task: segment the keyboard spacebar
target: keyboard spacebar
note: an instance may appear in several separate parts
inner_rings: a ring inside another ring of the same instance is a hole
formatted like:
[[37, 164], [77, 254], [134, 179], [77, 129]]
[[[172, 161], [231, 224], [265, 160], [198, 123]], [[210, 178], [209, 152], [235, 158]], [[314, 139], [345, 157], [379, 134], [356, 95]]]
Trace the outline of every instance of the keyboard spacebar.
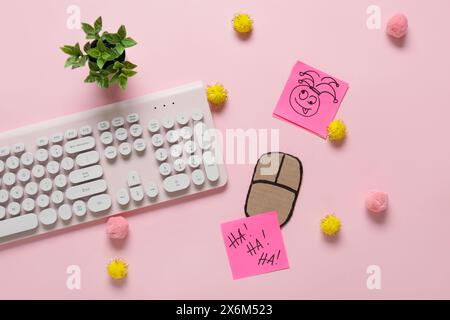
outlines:
[[8, 219], [0, 222], [0, 238], [10, 236], [24, 232], [33, 230], [38, 227], [38, 219], [36, 214], [27, 214], [25, 215]]

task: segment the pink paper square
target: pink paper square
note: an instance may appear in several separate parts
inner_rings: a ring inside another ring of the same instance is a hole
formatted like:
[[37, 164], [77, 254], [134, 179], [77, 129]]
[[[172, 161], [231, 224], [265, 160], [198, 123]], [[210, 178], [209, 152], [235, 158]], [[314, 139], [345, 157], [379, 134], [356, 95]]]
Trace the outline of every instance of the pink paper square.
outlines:
[[274, 117], [293, 123], [306, 129], [318, 135], [323, 138], [327, 138], [327, 128], [330, 122], [334, 119], [342, 101], [348, 89], [347, 83], [319, 70], [305, 64], [299, 61], [295, 65], [285, 86], [281, 96], [273, 113]]
[[288, 260], [284, 245], [283, 239], [276, 211], [262, 214], [221, 224], [222, 233], [233, 277], [233, 279], [237, 279], [289, 268]]

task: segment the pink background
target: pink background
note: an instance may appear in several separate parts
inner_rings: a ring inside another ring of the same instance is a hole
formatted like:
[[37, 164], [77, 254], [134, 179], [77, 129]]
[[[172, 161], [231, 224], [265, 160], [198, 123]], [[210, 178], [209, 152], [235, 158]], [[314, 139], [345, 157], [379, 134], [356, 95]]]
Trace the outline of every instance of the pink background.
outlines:
[[[230, 91], [230, 102], [222, 112], [215, 114], [217, 128], [280, 128], [281, 150], [301, 157], [305, 171], [302, 189], [293, 217], [283, 232], [290, 263], [289, 270], [236, 281], [231, 278], [220, 230], [220, 223], [242, 217], [245, 198], [253, 170], [253, 165], [228, 165], [229, 185], [223, 193], [130, 216], [131, 235], [123, 246], [113, 246], [105, 236], [105, 225], [98, 224], [44, 239], [0, 250], [0, 298], [126, 299], [131, 298], [251, 298], [255, 299], [302, 298], [450, 298], [449, 214], [450, 154], [448, 141], [450, 48], [447, 44], [450, 3], [445, 0], [421, 1], [417, 0], [289, 1], [270, 0], [236, 1], [197, 0], [131, 1], [43, 0], [3, 2], [0, 23], [2, 34], [1, 131], [200, 79], [210, 83], [221, 81]], [[57, 46], [82, 40], [82, 32], [66, 29], [66, 8], [73, 3], [81, 7], [83, 20], [92, 21], [101, 13], [107, 28], [115, 28], [121, 23], [126, 24], [130, 34], [139, 41], [139, 46], [129, 51], [130, 58], [139, 65], [139, 73], [125, 94], [102, 90], [82, 83], [87, 70], [72, 71], [63, 69], [64, 57]], [[293, 64], [299, 59], [348, 81], [351, 87], [337, 115], [348, 124], [349, 136], [343, 147], [337, 148], [300, 128], [273, 118], [272, 112]], [[364, 195], [371, 187], [388, 191], [392, 201], [386, 219], [374, 220], [364, 210]], [[410, 34], [402, 48], [386, 38], [383, 31], [387, 18], [398, 11], [406, 12], [410, 21]], [[230, 25], [233, 14], [241, 10], [250, 13], [255, 21], [255, 32], [246, 42], [235, 35]], [[343, 228], [338, 241], [325, 241], [319, 230], [320, 219], [328, 212], [334, 212], [342, 218]], [[129, 279], [122, 285], [110, 283], [104, 267], [112, 257], [123, 257], [130, 265]], [[66, 287], [66, 268], [74, 263], [82, 269], [82, 290], [69, 291]], [[383, 30], [367, 30], [365, 9], [372, 4], [380, 5]], [[368, 290], [366, 286], [366, 267], [379, 264], [382, 272], [382, 290]]]

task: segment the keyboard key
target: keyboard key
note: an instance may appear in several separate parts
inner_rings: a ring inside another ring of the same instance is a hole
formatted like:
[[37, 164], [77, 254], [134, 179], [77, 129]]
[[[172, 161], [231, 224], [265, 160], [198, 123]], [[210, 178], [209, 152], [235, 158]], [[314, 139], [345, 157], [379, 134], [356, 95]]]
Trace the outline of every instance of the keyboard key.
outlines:
[[95, 195], [101, 193], [105, 192], [107, 190], [107, 186], [106, 181], [102, 179], [103, 180], [98, 180], [90, 182], [80, 185], [69, 188], [66, 192], [66, 197], [70, 200], [72, 201]]
[[51, 155], [53, 159], [60, 159], [62, 157], [63, 153], [63, 148], [59, 145], [53, 145], [50, 149], [50, 155]]
[[130, 128], [130, 133], [132, 137], [137, 138], [141, 137], [143, 133], [142, 127], [138, 124], [133, 124]]
[[10, 156], [6, 161], [6, 165], [9, 170], [14, 171], [19, 168], [20, 163], [20, 159], [15, 156]]
[[109, 195], [103, 194], [104, 195], [100, 195], [90, 198], [87, 203], [87, 208], [88, 208], [90, 212], [95, 213], [93, 214], [103, 213], [111, 208], [112, 204], [111, 198]]
[[45, 149], [38, 149], [35, 154], [35, 159], [40, 163], [45, 163], [49, 158], [49, 154], [47, 150]]
[[0, 222], [0, 238], [11, 236], [25, 232], [35, 230], [38, 226], [38, 220], [37, 215], [33, 214], [29, 214], [21, 216], [15, 218], [11, 218]]
[[97, 179], [103, 176], [103, 168], [99, 165], [93, 165], [95, 166], [88, 167], [78, 170], [76, 170], [70, 173], [69, 177], [69, 181], [73, 184], [77, 184], [86, 182], [92, 180]]
[[58, 162], [54, 161], [50, 161], [47, 165], [47, 171], [51, 176], [56, 175], [58, 174], [60, 170], [60, 166]]
[[17, 155], [21, 155], [24, 151], [25, 153], [25, 144], [23, 143], [18, 143], [13, 146], [13, 153]]
[[192, 114], [192, 119], [195, 121], [201, 121], [203, 118], [203, 114], [201, 110], [195, 110]]
[[20, 182], [25, 183], [29, 182], [31, 178], [31, 171], [29, 169], [23, 168], [18, 171], [17, 178]]
[[76, 129], [70, 129], [65, 132], [65, 138], [68, 140], [72, 140], [77, 138], [78, 137], [78, 133]]
[[26, 198], [22, 203], [22, 208], [24, 212], [29, 213], [34, 211], [35, 209], [35, 203], [34, 199], [30, 198]]
[[7, 203], [9, 199], [9, 193], [5, 190], [0, 190], [0, 203], [3, 204]]
[[43, 148], [48, 146], [49, 144], [49, 138], [45, 136], [43, 137], [41, 137], [36, 140], [36, 144], [38, 148]]
[[126, 129], [124, 128], [120, 128], [115, 131], [115, 138], [120, 142], [126, 141], [128, 137], [128, 133]]
[[23, 166], [27, 167], [31, 166], [34, 162], [34, 156], [31, 152], [27, 152], [23, 154], [22, 154], [21, 158], [21, 162]]
[[202, 123], [198, 123], [194, 126], [194, 130], [196, 141], [199, 146], [202, 150], [208, 150], [211, 146], [213, 140], [212, 135], [210, 131], [205, 124], [201, 122]]
[[25, 193], [29, 196], [34, 197], [38, 192], [38, 184], [35, 182], [29, 182], [25, 187]]
[[123, 117], [117, 117], [113, 119], [112, 122], [113, 127], [117, 127], [116, 128], [123, 126], [125, 123], [125, 121]]
[[23, 187], [19, 186], [14, 186], [11, 190], [10, 194], [12, 199], [16, 200], [20, 200], [23, 196], [24, 195], [24, 191]]
[[166, 137], [167, 141], [172, 144], [176, 142], [178, 142], [179, 136], [178, 132], [174, 130], [171, 130], [167, 132]]
[[197, 146], [193, 141], [189, 140], [191, 141], [187, 141], [184, 146], [184, 149], [187, 154], [191, 154], [195, 153], [197, 149]]
[[73, 159], [68, 157], [67, 157], [63, 159], [61, 163], [61, 168], [62, 166], [63, 170], [67, 172], [72, 170], [74, 167], [75, 163]]
[[76, 163], [79, 167], [83, 167], [90, 166], [96, 164], [100, 161], [100, 157], [98, 152], [96, 151], [91, 151], [79, 155], [77, 156], [75, 161]]
[[56, 210], [55, 210], [51, 208], [41, 211], [41, 212], [39, 215], [39, 221], [45, 226], [51, 226], [55, 224], [57, 220], [57, 215]]
[[61, 133], [56, 133], [50, 136], [50, 142], [54, 144], [60, 143], [63, 142], [64, 138], [64, 135]]
[[127, 189], [123, 188], [119, 190], [118, 191], [116, 195], [117, 203], [118, 201], [119, 205], [124, 206], [128, 205], [130, 201], [130, 198]]
[[157, 133], [160, 129], [160, 125], [158, 120], [150, 120], [148, 124], [148, 129], [150, 133]]
[[194, 184], [194, 185], [199, 186], [203, 185], [205, 182], [205, 176], [202, 170], [198, 169], [192, 172], [192, 180]]
[[83, 217], [86, 215], [87, 211], [86, 205], [84, 201], [80, 200], [73, 202], [73, 206], [72, 209], [75, 216], [79, 217]]
[[67, 184], [68, 184], [68, 180], [66, 176], [62, 174], [55, 176], [54, 182], [55, 186], [59, 189], [63, 189], [66, 188]]
[[202, 162], [202, 158], [198, 155], [194, 154], [195, 155], [190, 156], [187, 160], [188, 165], [193, 169], [195, 169], [199, 167]]
[[146, 144], [145, 140], [140, 138], [141, 139], [136, 139], [133, 144], [134, 149], [138, 152], [142, 152], [146, 150]]
[[133, 187], [137, 186], [141, 184], [141, 181], [139, 175], [136, 171], [131, 171], [128, 173], [127, 182], [127, 183], [129, 187]]
[[44, 178], [44, 179], [40, 181], [39, 186], [40, 190], [45, 193], [47, 193], [51, 191], [53, 187], [53, 183], [51, 179], [49, 178]]
[[15, 185], [16, 181], [16, 177], [14, 173], [8, 172], [3, 176], [3, 184], [8, 187]]
[[148, 197], [152, 199], [156, 198], [157, 197], [159, 193], [158, 186], [154, 183], [150, 182], [152, 183], [148, 183], [145, 187], [145, 191]]
[[217, 165], [214, 157], [211, 151], [208, 151], [203, 154], [203, 157], [204, 167], [206, 174], [206, 175], [209, 181], [214, 182], [218, 180], [220, 176], [219, 169]]
[[132, 150], [130, 143], [126, 142], [119, 144], [119, 153], [123, 156], [129, 156], [131, 154]]
[[0, 158], [3, 159], [9, 156], [10, 154], [10, 147], [6, 147], [8, 146], [4, 147], [1, 147], [0, 150]]
[[33, 167], [32, 172], [33, 177], [38, 180], [44, 177], [45, 173], [45, 168], [41, 165], [37, 165]]
[[108, 145], [112, 144], [114, 138], [111, 132], [107, 131], [108, 132], [103, 132], [100, 137], [100, 139], [103, 144], [104, 145]]
[[58, 190], [59, 191], [54, 191], [51, 195], [51, 202], [56, 205], [58, 205], [64, 202], [64, 193]]
[[134, 114], [129, 114], [127, 117], [127, 121], [129, 124], [133, 124], [139, 122], [139, 115], [136, 113], [132, 113]]
[[97, 127], [99, 131], [105, 131], [110, 129], [110, 123], [107, 121], [102, 121], [97, 124]]
[[188, 175], [184, 174], [180, 174], [173, 176], [169, 177], [164, 180], [163, 185], [164, 189], [169, 193], [172, 193], [184, 190], [188, 188], [190, 184], [190, 181]]
[[6, 211], [5, 207], [1, 206], [0, 207], [0, 220], [3, 220], [6, 216]]
[[164, 163], [160, 165], [159, 170], [161, 175], [163, 176], [167, 176], [171, 174], [172, 170], [171, 165], [167, 163]]
[[117, 149], [115, 147], [111, 146], [110, 146], [106, 148], [104, 152], [105, 157], [109, 160], [113, 160], [116, 159], [117, 155]]
[[174, 127], [175, 123], [173, 119], [174, 118], [169, 117], [165, 117], [164, 119], [163, 117], [162, 124], [165, 129], [170, 129]]
[[131, 198], [136, 202], [139, 202], [143, 200], [144, 198], [144, 191], [142, 186], [139, 186], [131, 188], [130, 189]]
[[21, 208], [20, 204], [16, 202], [11, 202], [7, 207], [7, 212], [10, 216], [14, 217], [20, 215], [21, 209]]
[[160, 134], [155, 134], [152, 138], [152, 143], [154, 147], [158, 147], [157, 148], [162, 146], [164, 142], [163, 136]]
[[193, 134], [192, 128], [188, 127], [185, 127], [181, 128], [179, 133], [181, 137], [185, 140], [188, 140], [192, 138]]
[[177, 119], [177, 123], [182, 126], [186, 125], [189, 121], [189, 119], [188, 115], [182, 112], [182, 113], [177, 114], [176, 119]]
[[84, 126], [80, 128], [80, 135], [83, 136], [88, 136], [92, 134], [92, 128], [89, 126]]
[[174, 161], [174, 167], [175, 171], [179, 173], [184, 171], [186, 167], [186, 164], [184, 159], [178, 159]]
[[93, 137], [87, 136], [89, 137], [85, 137], [67, 142], [65, 145], [65, 149], [66, 153], [70, 155], [79, 153], [91, 150], [95, 147], [95, 140]]
[[160, 161], [158, 162], [162, 162], [164, 161], [168, 158], [168, 154], [166, 149], [161, 148], [157, 150], [156, 149], [155, 156], [156, 160]]
[[172, 158], [177, 158], [181, 156], [182, 154], [182, 149], [181, 145], [173, 145], [170, 149], [170, 151]]
[[63, 204], [58, 210], [58, 215], [61, 220], [65, 222], [69, 221], [72, 217], [72, 210], [69, 204]]
[[3, 173], [5, 169], [5, 165], [3, 161], [1, 159], [0, 161], [0, 174], [2, 174]]

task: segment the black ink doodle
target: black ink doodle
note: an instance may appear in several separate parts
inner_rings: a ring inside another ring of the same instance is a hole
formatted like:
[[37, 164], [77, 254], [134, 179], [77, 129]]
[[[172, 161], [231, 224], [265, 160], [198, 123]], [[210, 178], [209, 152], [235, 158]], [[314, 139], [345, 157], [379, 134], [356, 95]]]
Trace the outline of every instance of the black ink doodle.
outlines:
[[[333, 85], [337, 88], [339, 87], [339, 83], [333, 78], [328, 76], [322, 78], [316, 71], [310, 70], [304, 72], [300, 72], [298, 76], [302, 77], [298, 80], [299, 85], [293, 88], [290, 95], [290, 104], [293, 110], [300, 115], [306, 117], [313, 117], [319, 110], [321, 102], [320, 99], [322, 94], [329, 94], [333, 99], [333, 103], [338, 103], [336, 96], [336, 91]], [[316, 84], [314, 75], [320, 82]]]

